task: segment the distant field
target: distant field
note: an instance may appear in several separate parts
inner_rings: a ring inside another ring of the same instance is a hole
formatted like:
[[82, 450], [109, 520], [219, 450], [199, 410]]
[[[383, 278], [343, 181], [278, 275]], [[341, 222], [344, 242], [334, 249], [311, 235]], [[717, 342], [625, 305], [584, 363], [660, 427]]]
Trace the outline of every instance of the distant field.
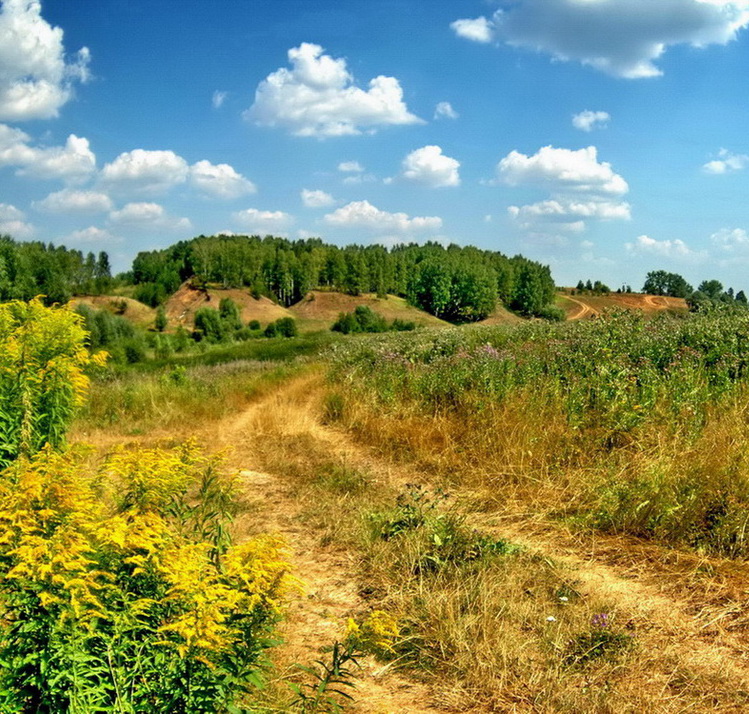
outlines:
[[581, 319], [601, 314], [606, 310], [617, 309], [635, 310], [640, 311], [647, 315], [655, 315], [667, 311], [682, 312], [686, 313], [688, 309], [684, 299], [631, 293], [627, 294], [612, 293], [605, 296], [579, 295], [572, 295], [567, 292], [557, 292], [556, 305], [563, 309], [568, 319]]

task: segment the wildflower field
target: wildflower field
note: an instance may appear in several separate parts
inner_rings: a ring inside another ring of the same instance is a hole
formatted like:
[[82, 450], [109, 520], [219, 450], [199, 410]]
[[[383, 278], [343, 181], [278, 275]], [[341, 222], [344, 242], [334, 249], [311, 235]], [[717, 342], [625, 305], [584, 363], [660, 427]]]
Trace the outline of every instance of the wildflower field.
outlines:
[[336, 347], [331, 382], [339, 387], [328, 400], [328, 411], [384, 450], [408, 453], [438, 469], [455, 485], [480, 486], [488, 497], [503, 500], [520, 499], [577, 525], [667, 541], [733, 557], [745, 557], [749, 548], [749, 477], [747, 473], [747, 410], [749, 355], [749, 318], [744, 314], [703, 314], [678, 319], [666, 317], [647, 321], [633, 313], [614, 313], [597, 320], [556, 325], [533, 323], [514, 328], [475, 328], [367, 340]]
[[749, 491], [747, 472], [749, 317], [724, 311], [649, 320], [618, 312], [587, 322], [445, 329], [321, 340], [316, 350], [289, 348], [275, 358], [207, 351], [200, 361], [171, 360], [124, 369], [90, 348], [78, 315], [34, 302], [0, 304], [0, 457], [0, 712], [218, 712], [230, 714], [436, 712], [737, 712], [749, 710], [749, 673], [746, 669]]

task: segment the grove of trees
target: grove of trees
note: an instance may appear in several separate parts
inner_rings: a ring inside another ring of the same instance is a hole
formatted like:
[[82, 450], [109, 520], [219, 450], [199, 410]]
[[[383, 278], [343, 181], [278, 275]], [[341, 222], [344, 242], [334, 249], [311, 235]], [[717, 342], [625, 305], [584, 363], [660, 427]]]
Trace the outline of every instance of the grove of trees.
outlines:
[[749, 302], [743, 290], [736, 292], [730, 287], [724, 290], [723, 284], [717, 279], [704, 280], [699, 284], [696, 290], [680, 275], [662, 270], [648, 272], [643, 288], [643, 292], [648, 294], [684, 298], [689, 306], [690, 310], [699, 310], [711, 305], [720, 304], [747, 307]]
[[407, 298], [411, 303], [441, 318], [456, 322], [468, 322], [482, 319], [490, 314], [499, 302], [521, 314], [539, 315], [552, 304], [555, 287], [549, 268], [520, 256], [508, 257], [501, 253], [454, 245], [446, 247], [437, 243], [399, 245], [389, 249], [381, 245], [336, 247], [317, 239], [291, 241], [273, 236], [221, 236], [201, 236], [158, 251], [141, 252], [135, 258], [130, 278], [136, 287], [135, 297], [154, 306], [164, 301], [184, 280], [193, 279], [199, 283], [217, 283], [225, 287], [249, 288], [257, 296], [266, 295], [285, 306], [298, 302], [312, 289], [332, 289], [355, 295], [372, 292], [381, 296], [392, 294]]
[[110, 288], [112, 282], [109, 259], [106, 252], [84, 254], [80, 251], [38, 242], [18, 242], [5, 235], [0, 235], [0, 301], [27, 300], [41, 294], [46, 304], [65, 303], [74, 295], [106, 293]]

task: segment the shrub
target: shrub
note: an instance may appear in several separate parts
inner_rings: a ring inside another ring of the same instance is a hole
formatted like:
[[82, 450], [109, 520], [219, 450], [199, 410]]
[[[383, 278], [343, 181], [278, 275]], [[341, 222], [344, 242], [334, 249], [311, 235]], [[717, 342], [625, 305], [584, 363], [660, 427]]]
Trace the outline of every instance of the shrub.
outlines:
[[219, 314], [228, 331], [240, 329], [242, 325], [239, 308], [233, 300], [229, 297], [220, 299], [219, 308]]
[[[177, 451], [117, 452], [99, 473], [86, 473], [82, 459], [45, 450], [32, 461], [19, 461], [4, 473], [0, 488], [0, 560], [4, 575], [0, 583], [3, 618], [0, 624], [0, 707], [1, 711], [72, 712], [137, 711], [160, 712], [210, 712], [221, 710], [252, 686], [269, 629], [279, 615], [279, 601], [287, 582], [281, 542], [274, 536], [260, 536], [233, 547], [225, 537], [226, 504], [236, 496], [233, 482], [219, 476], [215, 466], [188, 447]], [[116, 489], [116, 498], [104, 498], [98, 483], [112, 483]]]
[[198, 342], [204, 339], [209, 342], [214, 343], [223, 341], [227, 335], [227, 328], [218, 311], [204, 306], [196, 311], [194, 319], [194, 337]]
[[65, 434], [76, 408], [82, 401], [88, 385], [85, 371], [88, 367], [104, 364], [106, 353], [89, 354], [85, 347], [86, 335], [79, 315], [66, 308], [47, 308], [36, 298], [28, 303], [17, 301], [0, 304], [0, 467], [5, 467], [18, 456], [34, 454], [48, 444], [58, 448], [64, 444]]
[[388, 331], [410, 331], [415, 329], [415, 323], [396, 319], [391, 324], [381, 315], [372, 310], [367, 306], [357, 306], [352, 313], [340, 313], [336, 322], [332, 325], [331, 330], [344, 334], [359, 333], [380, 333]]
[[164, 332], [168, 325], [168, 320], [164, 308], [160, 305], [157, 309], [154, 323], [155, 329], [159, 332]]
[[267, 337], [285, 337], [289, 338], [297, 336], [298, 332], [295, 320], [290, 317], [279, 318], [277, 321], [268, 324], [263, 334]]

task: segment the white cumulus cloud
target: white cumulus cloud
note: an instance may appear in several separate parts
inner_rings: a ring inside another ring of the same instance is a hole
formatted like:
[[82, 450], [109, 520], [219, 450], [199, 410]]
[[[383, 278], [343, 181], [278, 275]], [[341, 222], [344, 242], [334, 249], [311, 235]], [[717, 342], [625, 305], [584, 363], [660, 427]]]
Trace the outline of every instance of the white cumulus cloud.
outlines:
[[0, 123], [0, 166], [11, 166], [17, 168], [16, 175], [45, 179], [60, 179], [74, 182], [86, 179], [93, 173], [96, 167], [96, 158], [91, 149], [87, 139], [73, 135], [69, 136], [64, 146], [31, 146], [31, 138], [25, 132]]
[[227, 164], [221, 164], [215, 165], [206, 160], [202, 160], [190, 166], [190, 181], [191, 185], [206, 196], [227, 200], [235, 199], [248, 194], [255, 193], [256, 189], [255, 185], [239, 173], [231, 166]]
[[687, 262], [698, 262], [706, 257], [705, 251], [695, 251], [688, 246], [685, 242], [680, 239], [657, 240], [645, 235], [641, 235], [632, 243], [626, 243], [625, 247], [628, 253], [635, 255], [652, 255], [669, 259], [675, 259]]
[[71, 214], [90, 214], [105, 213], [112, 210], [112, 201], [106, 193], [90, 190], [82, 190], [65, 189], [49, 194], [46, 198], [33, 204], [36, 209], [52, 213]]
[[450, 102], [444, 101], [438, 103], [435, 108], [434, 117], [435, 120], [442, 119], [450, 119], [454, 120], [460, 117], [459, 113], [451, 106]]
[[421, 119], [409, 112], [403, 100], [403, 90], [395, 77], [379, 76], [370, 81], [368, 90], [357, 87], [344, 59], [335, 59], [323, 53], [323, 48], [315, 44], [303, 43], [287, 52], [292, 69], [280, 68], [260, 83], [256, 90], [254, 103], [243, 115], [261, 126], [284, 127], [296, 136], [327, 137], [361, 134], [363, 130], [375, 131], [380, 126], [422, 123]]
[[34, 227], [30, 224], [25, 222], [25, 214], [21, 210], [10, 204], [0, 203], [0, 235], [9, 235], [16, 239], [27, 239], [33, 236], [34, 232]]
[[402, 162], [402, 178], [411, 182], [430, 187], [447, 187], [460, 185], [459, 169], [460, 162], [443, 154], [440, 146], [430, 145], [415, 150], [408, 154]]
[[433, 231], [442, 228], [442, 219], [438, 217], [410, 217], [403, 212], [391, 213], [380, 210], [365, 200], [352, 202], [323, 217], [328, 225], [339, 227], [366, 229], [370, 231], [385, 234], [395, 233], [401, 235], [422, 231]]
[[220, 108], [224, 104], [229, 92], [216, 90], [212, 96], [212, 106], [216, 109]]
[[453, 22], [450, 26], [459, 37], [481, 43], [490, 43], [494, 38], [494, 23], [485, 17], [482, 16], [474, 19], [460, 19]]
[[364, 171], [364, 167], [357, 161], [345, 161], [338, 164], [338, 171], [345, 173], [360, 173]]
[[631, 206], [620, 198], [629, 191], [628, 183], [613, 170], [609, 163], [599, 161], [596, 147], [591, 146], [581, 150], [572, 150], [548, 146], [542, 148], [532, 156], [513, 151], [501, 160], [497, 167], [498, 178], [508, 185], [537, 187], [548, 191], [550, 195], [548, 199], [522, 206], [509, 206], [508, 213], [523, 230], [546, 235], [559, 231], [567, 232], [580, 232], [586, 229], [588, 220], [628, 220], [631, 216]]
[[749, 164], [749, 155], [741, 154], [735, 154], [723, 148], [719, 151], [717, 159], [709, 161], [702, 167], [704, 172], [713, 175], [719, 175], [738, 172], [746, 168]]
[[112, 162], [105, 165], [101, 172], [101, 177], [104, 183], [120, 190], [146, 194], [155, 194], [162, 193], [174, 186], [184, 183], [188, 179], [189, 168], [186, 160], [169, 150], [150, 150], [136, 149], [121, 154]]
[[164, 207], [160, 204], [148, 202], [133, 202], [127, 204], [121, 209], [113, 211], [109, 214], [110, 221], [118, 226], [167, 230], [190, 230], [192, 227], [189, 219], [176, 217], [169, 215]]
[[335, 199], [329, 194], [321, 190], [315, 190], [303, 189], [301, 192], [301, 198], [304, 205], [309, 208], [322, 208], [331, 206], [335, 204]]
[[236, 224], [242, 227], [251, 234], [260, 235], [265, 235], [270, 234], [283, 235], [294, 222], [294, 218], [289, 214], [282, 211], [269, 211], [250, 208], [242, 211], [234, 212], [232, 217]]
[[658, 76], [663, 73], [655, 63], [670, 47], [680, 45], [702, 48], [712, 45], [724, 45], [736, 38], [739, 31], [749, 25], [749, 3], [745, 0], [518, 0], [511, 3], [504, 3], [492, 16], [454, 22], [451, 27], [459, 36], [479, 42], [502, 41], [509, 45], [546, 53], [560, 61], [575, 61], [615, 76], [634, 79]]
[[586, 110], [577, 114], [573, 115], [572, 120], [573, 126], [581, 131], [590, 132], [596, 129], [601, 129], [606, 127], [611, 118], [608, 112], [602, 111], [594, 111]]
[[598, 161], [596, 147], [592, 146], [578, 150], [572, 150], [545, 146], [531, 157], [514, 150], [500, 161], [497, 168], [500, 178], [510, 185], [531, 184], [577, 192], [618, 195], [628, 192], [628, 185], [622, 177], [615, 173], [609, 163]]
[[41, 17], [41, 3], [37, 0], [4, 0], [0, 8], [0, 120], [21, 121], [56, 117], [61, 107], [71, 98], [75, 81], [88, 81], [90, 54], [87, 48], [82, 48], [70, 59], [66, 58], [62, 29], [51, 25]]

